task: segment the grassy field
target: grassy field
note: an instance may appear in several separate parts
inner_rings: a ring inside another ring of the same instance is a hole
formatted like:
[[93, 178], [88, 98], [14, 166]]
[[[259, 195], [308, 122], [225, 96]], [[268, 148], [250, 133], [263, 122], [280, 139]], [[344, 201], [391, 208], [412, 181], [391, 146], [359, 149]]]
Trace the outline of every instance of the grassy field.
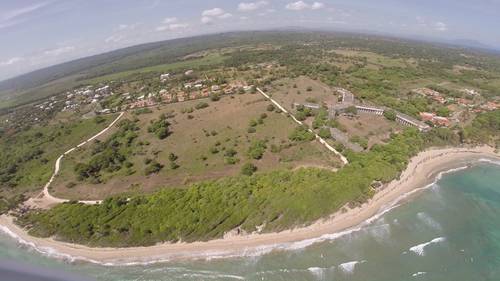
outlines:
[[[269, 103], [256, 93], [223, 97], [219, 102], [212, 102], [207, 99], [167, 105], [152, 109], [151, 113], [134, 116], [130, 114], [124, 117], [129, 119], [138, 118], [137, 124], [140, 130], [134, 144], [136, 148], [128, 160], [133, 164], [132, 172], [126, 169], [112, 173], [108, 173], [103, 176], [104, 183], [94, 184], [84, 181], [78, 181], [74, 168], [77, 163], [86, 161], [91, 157], [92, 145], [67, 156], [64, 160], [60, 175], [53, 184], [56, 195], [71, 198], [100, 198], [124, 192], [133, 193], [149, 192], [165, 186], [183, 186], [203, 180], [238, 175], [244, 163], [252, 163], [257, 166], [259, 172], [269, 171], [281, 168], [290, 169], [307, 166], [336, 167], [339, 163], [338, 159], [317, 142], [291, 143], [288, 137], [296, 126], [291, 119], [282, 114], [265, 110]], [[157, 120], [162, 113], [172, 117], [168, 119], [172, 134], [161, 140], [147, 130], [151, 122]], [[250, 148], [256, 141], [264, 141], [266, 147], [261, 159], [254, 159], [247, 154]], [[144, 171], [147, 159], [152, 159], [165, 166], [159, 173], [146, 176]], [[174, 153], [177, 158], [174, 162], [180, 167], [171, 169], [169, 157], [170, 153]], [[202, 109], [194, 109], [201, 102], [206, 102], [209, 106]], [[255, 128], [255, 133], [248, 133], [249, 128]], [[262, 113], [268, 116], [261, 119]], [[253, 122], [257, 123], [254, 127], [250, 126]], [[263, 124], [258, 124], [260, 118]]]
[[375, 144], [383, 144], [390, 138], [390, 134], [394, 132], [399, 132], [403, 130], [403, 126], [396, 122], [392, 122], [381, 116], [363, 113], [360, 113], [352, 118], [345, 116], [339, 116], [337, 119], [341, 126], [350, 137], [358, 137], [367, 140], [368, 146], [370, 148]]
[[18, 193], [40, 190], [50, 177], [53, 171], [53, 166], [55, 161], [62, 153], [106, 127], [117, 115], [108, 115], [102, 117], [98, 123], [95, 119], [81, 119], [75, 116], [71, 119], [67, 119], [63, 122], [58, 121], [54, 121], [48, 126], [33, 127], [27, 130], [12, 136], [6, 135], [0, 138], [0, 151], [2, 151], [0, 159], [0, 170], [2, 178], [1, 189], [6, 197]]
[[181, 70], [186, 70], [190, 68], [196, 68], [202, 66], [206, 66], [218, 64], [224, 61], [224, 57], [217, 53], [213, 53], [200, 58], [189, 59], [180, 61], [174, 63], [164, 64], [153, 66], [141, 68], [133, 70], [120, 72], [102, 76], [95, 78], [83, 81], [84, 83], [93, 84], [109, 81], [124, 79], [137, 74], [155, 72], [161, 73], [174, 71]]
[[331, 105], [337, 103], [338, 97], [330, 87], [319, 81], [303, 76], [293, 79], [282, 79], [277, 81], [272, 84], [272, 88], [268, 91], [277, 102], [281, 104], [284, 108], [293, 112], [294, 103], [304, 104], [305, 103], [315, 103], [320, 105], [324, 103]]
[[417, 66], [417, 62], [412, 59], [408, 59], [392, 58], [372, 52], [355, 50], [340, 49], [336, 49], [334, 52], [341, 55], [351, 58], [362, 59], [366, 58], [367, 63], [373, 66], [378, 67], [398, 67]]

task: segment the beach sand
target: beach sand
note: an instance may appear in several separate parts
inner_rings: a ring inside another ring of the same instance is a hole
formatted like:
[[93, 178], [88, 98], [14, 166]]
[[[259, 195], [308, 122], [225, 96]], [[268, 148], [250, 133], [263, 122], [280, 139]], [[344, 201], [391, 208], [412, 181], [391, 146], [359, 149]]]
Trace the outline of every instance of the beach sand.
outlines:
[[205, 242], [183, 243], [165, 243], [147, 247], [113, 248], [93, 248], [81, 245], [62, 242], [49, 238], [38, 238], [28, 235], [26, 231], [13, 223], [13, 218], [6, 215], [0, 216], [0, 226], [2, 230], [18, 240], [21, 244], [25, 244], [44, 254], [71, 260], [82, 260], [109, 265], [142, 264], [182, 259], [207, 259], [228, 257], [257, 255], [275, 250], [301, 248], [316, 242], [334, 238], [344, 233], [357, 230], [364, 224], [379, 216], [384, 212], [402, 202], [408, 200], [408, 196], [424, 189], [435, 181], [440, 172], [462, 167], [485, 158], [496, 161], [500, 160], [500, 156], [492, 147], [484, 146], [473, 148], [457, 148], [433, 149], [422, 152], [412, 158], [406, 169], [401, 175], [399, 180], [395, 180], [379, 190], [371, 200], [359, 207], [342, 212], [335, 213], [329, 219], [324, 219], [306, 227], [275, 233], [254, 234], [239, 236], [229, 236], [225, 238]]

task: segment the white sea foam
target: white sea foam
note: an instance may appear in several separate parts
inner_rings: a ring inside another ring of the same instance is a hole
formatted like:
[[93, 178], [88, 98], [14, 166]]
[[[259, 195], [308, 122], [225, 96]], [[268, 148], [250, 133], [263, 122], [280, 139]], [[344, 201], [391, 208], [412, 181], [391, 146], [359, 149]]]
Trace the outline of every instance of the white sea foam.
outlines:
[[495, 160], [488, 158], [481, 158], [477, 161], [482, 162], [486, 162], [491, 164], [500, 165], [500, 160]]
[[440, 243], [445, 241], [446, 239], [444, 237], [440, 237], [433, 239], [430, 241], [414, 246], [408, 250], [420, 256], [424, 256], [425, 254], [425, 248], [430, 245]]
[[416, 277], [421, 276], [426, 274], [426, 272], [415, 272], [417, 273], [413, 273], [412, 276], [412, 277]]
[[377, 242], [381, 243], [387, 241], [389, 237], [391, 232], [390, 228], [390, 224], [379, 224], [381, 225], [376, 225], [364, 228]]
[[425, 224], [436, 230], [442, 230], [442, 228], [440, 224], [431, 217], [431, 216], [424, 212], [419, 212], [418, 214], [417, 212], [417, 217]]
[[338, 266], [344, 273], [351, 274], [353, 273], [357, 264], [364, 263], [365, 261], [363, 260], [361, 261], [352, 261], [344, 263], [343, 263]]
[[316, 279], [321, 280], [323, 280], [325, 276], [325, 272], [326, 268], [316, 267], [309, 267], [307, 270], [312, 273], [312, 275], [316, 277]]

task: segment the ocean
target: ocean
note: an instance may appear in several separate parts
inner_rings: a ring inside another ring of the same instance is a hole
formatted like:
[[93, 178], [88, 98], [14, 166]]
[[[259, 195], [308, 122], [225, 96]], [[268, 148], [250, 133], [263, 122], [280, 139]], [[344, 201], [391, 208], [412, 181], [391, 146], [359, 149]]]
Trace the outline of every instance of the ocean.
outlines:
[[456, 281], [461, 280], [500, 280], [500, 165], [481, 163], [469, 168], [444, 175], [439, 181], [407, 202], [387, 212], [361, 228], [328, 240], [307, 246], [286, 250], [275, 251], [257, 256], [222, 259], [213, 258], [208, 260], [159, 263], [147, 265], [123, 266], [103, 266], [80, 261], [68, 262], [41, 255], [28, 247], [18, 245], [15, 240], [4, 234], [0, 234], [0, 259], [20, 262], [46, 268], [60, 270], [97, 280], [121, 281], [200, 280], [318, 280], [389, 281], [422, 280]]

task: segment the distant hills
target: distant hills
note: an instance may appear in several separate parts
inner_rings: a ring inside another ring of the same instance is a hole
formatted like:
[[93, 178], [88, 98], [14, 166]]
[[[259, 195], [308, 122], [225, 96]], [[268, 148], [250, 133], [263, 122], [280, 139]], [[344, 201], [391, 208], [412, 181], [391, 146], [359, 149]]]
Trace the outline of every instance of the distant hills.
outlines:
[[[32, 102], [85, 84], [85, 80], [114, 73], [174, 62], [189, 54], [212, 48], [228, 47], [263, 42], [270, 42], [277, 43], [284, 42], [289, 43], [293, 40], [302, 39], [316, 39], [326, 34], [339, 36], [382, 38], [382, 36], [356, 34], [350, 33], [307, 30], [295, 28], [289, 28], [288, 30], [232, 32], [177, 39], [143, 44], [71, 61], [38, 70], [9, 79], [0, 82], [0, 110]], [[476, 41], [466, 40], [459, 40], [450, 43], [484, 50], [488, 47]]]

